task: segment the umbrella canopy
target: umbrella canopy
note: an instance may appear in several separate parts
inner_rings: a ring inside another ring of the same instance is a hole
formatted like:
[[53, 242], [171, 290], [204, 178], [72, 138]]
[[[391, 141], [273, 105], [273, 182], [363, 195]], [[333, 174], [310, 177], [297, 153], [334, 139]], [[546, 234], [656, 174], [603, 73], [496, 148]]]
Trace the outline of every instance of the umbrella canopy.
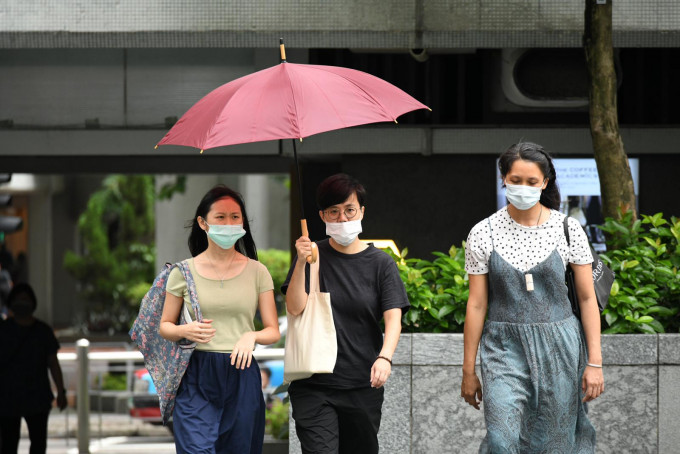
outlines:
[[[219, 87], [202, 98], [182, 116], [157, 145], [181, 145], [202, 149], [245, 143], [282, 139], [292, 139], [300, 193], [302, 189], [294, 139], [300, 139], [322, 132], [377, 122], [396, 121], [397, 117], [407, 112], [419, 109], [430, 109], [390, 83], [364, 72], [341, 67], [287, 63], [285, 57], [285, 50], [282, 39], [280, 46], [282, 62], [278, 65], [237, 79]], [[303, 207], [301, 203], [301, 228], [304, 236], [309, 237]], [[308, 261], [316, 261], [316, 251], [314, 247]]]
[[342, 67], [284, 63], [240, 78], [219, 87], [208, 94], [187, 111], [157, 145], [181, 145], [198, 148], [202, 150], [221, 146], [279, 139], [300, 139], [322, 132], [377, 122], [396, 121], [397, 117], [409, 111], [429, 108], [390, 83], [366, 73]]

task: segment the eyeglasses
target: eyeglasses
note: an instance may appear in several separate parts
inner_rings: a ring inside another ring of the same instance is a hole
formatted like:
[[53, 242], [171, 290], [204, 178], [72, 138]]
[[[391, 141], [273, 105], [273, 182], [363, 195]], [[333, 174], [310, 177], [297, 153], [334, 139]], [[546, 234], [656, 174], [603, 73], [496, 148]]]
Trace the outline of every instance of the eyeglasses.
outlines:
[[353, 219], [357, 215], [358, 209], [354, 207], [349, 207], [342, 210], [339, 208], [331, 208], [324, 211], [327, 217], [331, 221], [336, 221], [339, 219], [341, 212], [344, 213], [345, 217], [349, 220]]

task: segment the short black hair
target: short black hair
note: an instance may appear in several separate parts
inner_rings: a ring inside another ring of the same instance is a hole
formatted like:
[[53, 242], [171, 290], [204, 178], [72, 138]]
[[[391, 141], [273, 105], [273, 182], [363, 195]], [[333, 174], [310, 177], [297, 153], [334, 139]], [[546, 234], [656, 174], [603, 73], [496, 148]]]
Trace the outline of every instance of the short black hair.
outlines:
[[316, 200], [319, 210], [324, 210], [331, 206], [340, 204], [347, 200], [355, 192], [359, 206], [364, 206], [366, 196], [366, 192], [363, 186], [353, 177], [343, 173], [339, 173], [326, 178], [317, 188]]
[[37, 299], [34, 291], [31, 286], [27, 283], [19, 283], [13, 286], [7, 298], [7, 307], [11, 309], [13, 302], [17, 299], [19, 295], [25, 295], [29, 297], [33, 304], [33, 312], [37, 307]]

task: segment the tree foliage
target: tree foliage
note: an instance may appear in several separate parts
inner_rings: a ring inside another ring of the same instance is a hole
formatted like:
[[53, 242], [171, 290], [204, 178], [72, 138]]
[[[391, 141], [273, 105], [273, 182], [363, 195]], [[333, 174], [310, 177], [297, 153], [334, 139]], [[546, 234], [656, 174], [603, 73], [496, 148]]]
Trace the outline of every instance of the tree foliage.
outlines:
[[111, 175], [104, 180], [102, 188], [90, 197], [85, 212], [80, 216], [78, 225], [81, 241], [81, 253], [67, 251], [64, 260], [64, 267], [79, 283], [79, 291], [86, 304], [84, 316], [87, 324], [84, 329], [92, 331], [126, 331], [137, 310], [139, 302], [155, 277], [154, 212], [155, 193], [153, 177], [136, 175]]

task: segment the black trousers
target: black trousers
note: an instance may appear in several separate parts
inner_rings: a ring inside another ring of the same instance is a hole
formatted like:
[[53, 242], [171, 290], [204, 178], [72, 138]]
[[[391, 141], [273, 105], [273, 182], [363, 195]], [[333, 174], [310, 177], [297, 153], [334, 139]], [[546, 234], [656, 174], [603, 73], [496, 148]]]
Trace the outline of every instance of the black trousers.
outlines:
[[[27, 423], [30, 441], [30, 454], [45, 454], [47, 443], [47, 434], [49, 411], [46, 412], [23, 416]], [[18, 446], [20, 438], [21, 417], [0, 417], [0, 454], [16, 454], [18, 450]]]
[[384, 388], [375, 389], [370, 387], [353, 389], [336, 389], [293, 383], [289, 391], [296, 431], [301, 444], [302, 454], [378, 454], [379, 450], [377, 434], [379, 430], [384, 396]]

